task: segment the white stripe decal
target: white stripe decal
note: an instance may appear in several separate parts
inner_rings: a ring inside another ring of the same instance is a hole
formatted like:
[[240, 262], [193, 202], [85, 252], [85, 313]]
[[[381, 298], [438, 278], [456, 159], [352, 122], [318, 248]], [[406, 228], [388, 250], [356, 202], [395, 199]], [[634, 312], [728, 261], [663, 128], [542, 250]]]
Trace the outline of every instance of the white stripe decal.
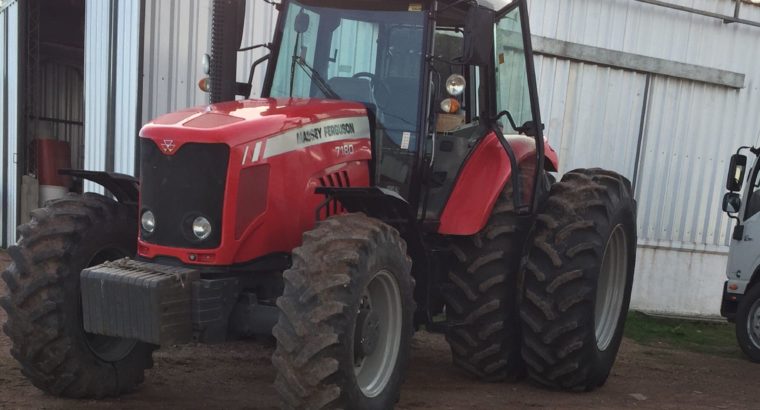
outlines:
[[370, 131], [369, 122], [366, 117], [353, 117], [355, 118], [334, 119], [318, 122], [294, 129], [280, 135], [268, 139], [266, 145], [264, 152], [264, 159], [313, 146], [331, 142], [346, 140], [366, 139], [370, 139]]
[[242, 165], [245, 165], [246, 160], [248, 155], [249, 147], [250, 146], [246, 146], [245, 149], [242, 161]]
[[262, 142], [260, 141], [256, 143], [253, 154], [252, 159], [252, 163], [254, 163], [258, 161], [260, 157], [261, 148]]

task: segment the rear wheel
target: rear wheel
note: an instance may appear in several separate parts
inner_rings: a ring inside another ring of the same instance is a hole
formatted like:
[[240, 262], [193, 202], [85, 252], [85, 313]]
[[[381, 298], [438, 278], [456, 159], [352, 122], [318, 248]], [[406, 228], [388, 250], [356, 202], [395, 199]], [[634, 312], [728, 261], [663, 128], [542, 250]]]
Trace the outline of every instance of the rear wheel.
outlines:
[[4, 328], [13, 343], [11, 353], [21, 364], [22, 372], [35, 386], [53, 395], [77, 398], [115, 396], [132, 390], [142, 382], [144, 370], [152, 366], [151, 354], [154, 347], [137, 341], [85, 333], [82, 323], [80, 273], [86, 267], [135, 254], [137, 218], [133, 209], [102, 196], [87, 193], [83, 196], [73, 195], [50, 203], [47, 208], [32, 211], [32, 222], [19, 227], [20, 242], [7, 250], [14, 261], [2, 275], [9, 288], [9, 295], [0, 300], [0, 304], [8, 312], [8, 320]]
[[760, 363], [760, 286], [755, 285], [743, 297], [738, 307], [736, 319], [736, 332], [737, 340], [742, 350], [751, 361]]
[[518, 220], [514, 209], [511, 184], [508, 184], [498, 199], [484, 229], [476, 235], [453, 239], [452, 248], [456, 260], [449, 270], [448, 277], [451, 283], [444, 287], [448, 327], [446, 337], [451, 349], [454, 364], [476, 378], [487, 381], [515, 380], [526, 372], [520, 354], [520, 324], [517, 306], [517, 278], [521, 248], [518, 232]]
[[520, 300], [520, 313], [523, 325], [523, 344], [522, 353], [532, 379], [549, 387], [576, 390], [592, 390], [604, 384], [614, 363], [621, 340], [629, 303], [634, 272], [636, 248], [636, 226], [635, 207], [630, 182], [616, 173], [595, 169], [570, 171], [552, 190], [536, 220], [536, 224], [528, 240], [528, 251], [523, 269], [524, 287]]
[[413, 329], [412, 319], [415, 308], [413, 297], [414, 282], [410, 274], [411, 263], [406, 254], [406, 245], [396, 230], [378, 220], [359, 214], [350, 214], [333, 217], [318, 224], [315, 229], [304, 234], [303, 245], [293, 251], [293, 267], [284, 273], [285, 293], [276, 301], [282, 312], [273, 332], [278, 346], [272, 359], [277, 371], [275, 385], [286, 408], [345, 408], [382, 409], [391, 408], [397, 400], [405, 371]]

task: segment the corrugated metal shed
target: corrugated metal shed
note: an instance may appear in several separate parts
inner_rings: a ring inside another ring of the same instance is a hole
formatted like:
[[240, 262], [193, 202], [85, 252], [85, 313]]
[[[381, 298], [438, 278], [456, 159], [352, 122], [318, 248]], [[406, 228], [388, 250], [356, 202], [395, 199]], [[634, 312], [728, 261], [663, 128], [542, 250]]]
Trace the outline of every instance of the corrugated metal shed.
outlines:
[[3, 27], [3, 43], [5, 75], [6, 80], [3, 85], [3, 92], [1, 96], [4, 100], [4, 111], [8, 117], [3, 118], [5, 147], [4, 155], [5, 171], [3, 176], [4, 200], [3, 209], [5, 216], [5, 245], [16, 242], [16, 227], [18, 207], [18, 194], [19, 178], [16, 161], [17, 162], [19, 122], [20, 110], [24, 109], [18, 105], [19, 97], [18, 83], [20, 66], [18, 62], [19, 48], [19, 8], [18, 3], [13, 2], [2, 11], [0, 17]]
[[[644, 124], [637, 196], [639, 200], [640, 238], [644, 244], [684, 249], [724, 251], [730, 240], [730, 222], [719, 207], [730, 152], [742, 144], [755, 143], [760, 126], [760, 95], [757, 91], [760, 80], [760, 49], [757, 42], [760, 29], [740, 24], [725, 25], [722, 21], [628, 0], [607, 1], [603, 0], [532, 0], [530, 4], [534, 35], [747, 74], [746, 88], [739, 90], [656, 76], [652, 79], [650, 99]], [[559, 138], [564, 171], [581, 166], [606, 166], [633, 178], [641, 112], [645, 87], [645, 75], [538, 56], [538, 69], [543, 110], [549, 138]], [[735, 3], [727, 0], [673, 0], [677, 4], [732, 15]], [[743, 18], [760, 22], [760, 8], [749, 6], [742, 8]]]

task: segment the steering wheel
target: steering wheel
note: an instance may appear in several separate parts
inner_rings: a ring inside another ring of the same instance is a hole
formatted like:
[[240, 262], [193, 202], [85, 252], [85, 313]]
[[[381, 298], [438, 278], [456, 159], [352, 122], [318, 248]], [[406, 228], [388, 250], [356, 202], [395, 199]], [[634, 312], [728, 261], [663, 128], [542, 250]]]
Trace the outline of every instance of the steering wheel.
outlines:
[[[392, 94], [390, 89], [386, 83], [382, 81], [379, 77], [372, 73], [368, 72], [358, 72], [351, 77], [354, 78], [366, 78], [370, 80], [374, 95], [376, 100], [379, 105], [381, 101], [384, 103], [388, 101]], [[382, 92], [378, 96], [378, 88]]]

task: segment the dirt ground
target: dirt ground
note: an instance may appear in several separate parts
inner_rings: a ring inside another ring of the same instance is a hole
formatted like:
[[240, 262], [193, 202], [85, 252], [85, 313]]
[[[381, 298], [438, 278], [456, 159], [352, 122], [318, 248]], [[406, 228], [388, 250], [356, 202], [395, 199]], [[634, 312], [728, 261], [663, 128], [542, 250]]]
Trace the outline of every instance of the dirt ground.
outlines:
[[[594, 393], [576, 394], [547, 391], [525, 382], [516, 384], [489, 384], [472, 381], [452, 366], [448, 348], [442, 336], [420, 332], [414, 340], [408, 379], [403, 388], [399, 409], [460, 409], [543, 408], [582, 409], [593, 408], [682, 409], [747, 409], [760, 407], [760, 366], [740, 359], [731, 359], [639, 345], [629, 340], [624, 341], [620, 355], [606, 386]], [[270, 359], [273, 349], [272, 342], [245, 342], [213, 346], [200, 345], [168, 348], [157, 352], [155, 367], [147, 373], [146, 384], [133, 394], [115, 400], [97, 401], [80, 401], [52, 398], [35, 389], [21, 374], [16, 363], [9, 354], [9, 339], [0, 333], [0, 408], [86, 409], [91, 408], [126, 409], [146, 407], [161, 408], [274, 408], [277, 402]], [[0, 269], [8, 259], [0, 252]], [[0, 324], [5, 323], [5, 312], [0, 308]], [[0, 280], [0, 295], [7, 291]]]

